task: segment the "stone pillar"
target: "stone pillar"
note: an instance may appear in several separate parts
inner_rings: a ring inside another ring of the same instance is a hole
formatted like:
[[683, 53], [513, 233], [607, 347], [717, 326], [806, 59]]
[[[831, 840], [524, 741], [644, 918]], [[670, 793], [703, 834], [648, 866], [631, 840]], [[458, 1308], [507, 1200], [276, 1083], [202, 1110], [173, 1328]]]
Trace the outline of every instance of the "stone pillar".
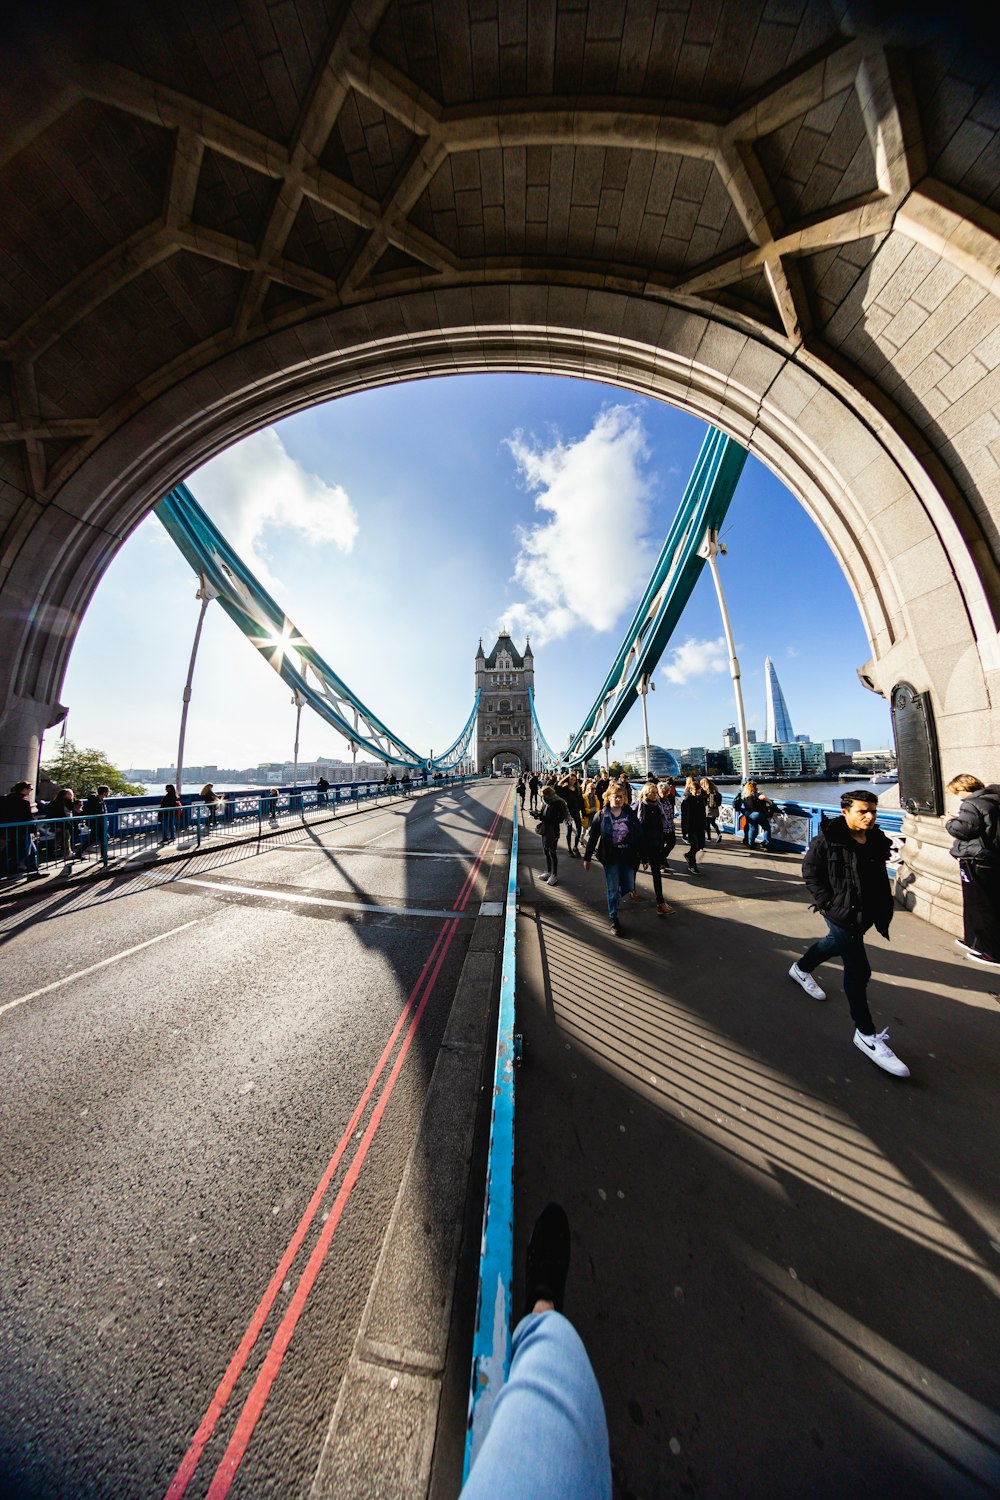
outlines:
[[951, 838], [946, 832], [943, 818], [908, 814], [903, 819], [904, 847], [896, 878], [896, 896], [903, 906], [933, 924], [957, 936], [963, 934], [962, 895], [957, 861], [950, 856]]
[[43, 732], [64, 720], [68, 709], [57, 703], [45, 703], [30, 697], [13, 694], [0, 711], [0, 791], [6, 792], [14, 782], [25, 780], [35, 787]]

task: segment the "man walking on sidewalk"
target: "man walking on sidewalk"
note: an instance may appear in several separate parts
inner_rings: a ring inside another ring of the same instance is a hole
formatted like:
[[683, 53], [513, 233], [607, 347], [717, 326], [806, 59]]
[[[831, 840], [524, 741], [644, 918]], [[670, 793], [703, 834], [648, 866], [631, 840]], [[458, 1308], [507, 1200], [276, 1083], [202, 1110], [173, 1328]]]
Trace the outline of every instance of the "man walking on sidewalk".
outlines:
[[893, 899], [886, 868], [892, 845], [877, 824], [877, 799], [873, 793], [847, 791], [841, 797], [842, 815], [825, 823], [808, 848], [803, 861], [803, 877], [813, 899], [813, 907], [824, 918], [828, 931], [789, 969], [789, 975], [814, 999], [823, 1000], [827, 996], [812, 977], [812, 971], [832, 955], [841, 957], [844, 967], [844, 987], [855, 1026], [854, 1044], [879, 1067], [899, 1078], [909, 1077], [909, 1070], [887, 1045], [888, 1030], [877, 1033], [867, 1002], [867, 985], [872, 973], [864, 945], [864, 934], [873, 926], [886, 939], [893, 913]]

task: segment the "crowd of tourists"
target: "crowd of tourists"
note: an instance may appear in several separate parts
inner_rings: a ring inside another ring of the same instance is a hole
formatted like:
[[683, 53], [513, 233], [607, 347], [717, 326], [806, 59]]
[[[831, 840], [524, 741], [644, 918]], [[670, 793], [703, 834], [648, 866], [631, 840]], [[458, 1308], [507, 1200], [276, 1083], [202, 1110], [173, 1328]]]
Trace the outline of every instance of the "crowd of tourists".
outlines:
[[[526, 799], [541, 841], [545, 867], [539, 878], [551, 888], [559, 884], [559, 853], [564, 829], [568, 858], [580, 858], [587, 873], [595, 857], [604, 870], [609, 924], [615, 937], [625, 936], [621, 918], [622, 902], [642, 900], [637, 880], [648, 873], [657, 914], [667, 916], [674, 910], [665, 899], [663, 881], [679, 836], [686, 846], [683, 861], [689, 876], [701, 876], [703, 854], [709, 841], [723, 842], [718, 820], [723, 798], [710, 778], [686, 777], [680, 797], [676, 780], [649, 775], [636, 793], [623, 771], [613, 779], [607, 769], [585, 780], [576, 773], [523, 774], [516, 787], [523, 812]], [[854, 1044], [879, 1067], [897, 1077], [909, 1077], [909, 1070], [888, 1045], [888, 1030], [878, 1031], [867, 1000], [871, 971], [863, 941], [871, 928], [887, 937], [895, 905], [886, 865], [892, 854], [891, 842], [877, 824], [878, 802], [874, 793], [862, 790], [842, 793], [840, 816], [824, 817], [802, 860], [802, 875], [814, 909], [823, 919], [827, 930], [789, 969], [789, 977], [816, 1001], [828, 998], [813, 976], [821, 964], [835, 957], [843, 963], [843, 985], [854, 1027]], [[944, 825], [954, 840], [951, 852], [959, 863], [963, 895], [964, 935], [957, 943], [970, 962], [1000, 971], [1000, 785], [985, 786], [975, 775], [961, 775], [950, 781], [947, 791], [962, 798], [960, 811]], [[770, 850], [777, 807], [750, 779], [733, 798], [734, 814], [746, 848]]]

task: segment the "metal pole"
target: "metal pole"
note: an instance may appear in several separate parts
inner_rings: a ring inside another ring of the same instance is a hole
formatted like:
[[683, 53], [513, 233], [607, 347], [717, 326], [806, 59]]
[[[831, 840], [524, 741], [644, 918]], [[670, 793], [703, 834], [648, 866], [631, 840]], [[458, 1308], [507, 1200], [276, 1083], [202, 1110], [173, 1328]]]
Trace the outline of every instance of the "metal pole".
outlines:
[[636, 686], [636, 691], [641, 700], [644, 731], [645, 763], [645, 776], [650, 773], [650, 748], [647, 706], [647, 697], [650, 686], [650, 674], [643, 674]]
[[189, 704], [191, 698], [192, 684], [198, 649], [207, 606], [216, 595], [216, 591], [211, 589], [204, 575], [199, 575], [200, 586], [195, 596], [201, 603], [183, 695], [176, 769], [176, 782], [178, 797], [181, 796], [184, 747]]
[[719, 542], [717, 531], [711, 530], [707, 534], [699, 554], [706, 559], [711, 570], [719, 604], [723, 627], [730, 658], [730, 670], [735, 695], [740, 744], [741, 783], [747, 779], [749, 768], [748, 744], [744, 703], [741, 682], [740, 670], [717, 563], [718, 554], [726, 555], [726, 547]]
[[300, 722], [302, 709], [304, 705], [303, 701], [297, 689], [293, 693], [292, 703], [296, 710], [296, 722], [293, 759], [293, 790], [297, 785], [297, 777], [299, 750]]

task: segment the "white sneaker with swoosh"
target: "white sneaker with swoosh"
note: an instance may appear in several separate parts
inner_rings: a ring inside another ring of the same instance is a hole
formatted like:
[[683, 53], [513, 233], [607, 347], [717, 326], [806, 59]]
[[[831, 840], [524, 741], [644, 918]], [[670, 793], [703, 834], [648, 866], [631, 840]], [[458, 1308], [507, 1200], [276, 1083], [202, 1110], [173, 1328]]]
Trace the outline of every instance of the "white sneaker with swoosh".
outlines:
[[910, 1070], [894, 1053], [887, 1045], [888, 1029], [874, 1035], [865, 1035], [856, 1029], [854, 1037], [854, 1044], [879, 1067], [897, 1077], [905, 1078], [910, 1076]]

